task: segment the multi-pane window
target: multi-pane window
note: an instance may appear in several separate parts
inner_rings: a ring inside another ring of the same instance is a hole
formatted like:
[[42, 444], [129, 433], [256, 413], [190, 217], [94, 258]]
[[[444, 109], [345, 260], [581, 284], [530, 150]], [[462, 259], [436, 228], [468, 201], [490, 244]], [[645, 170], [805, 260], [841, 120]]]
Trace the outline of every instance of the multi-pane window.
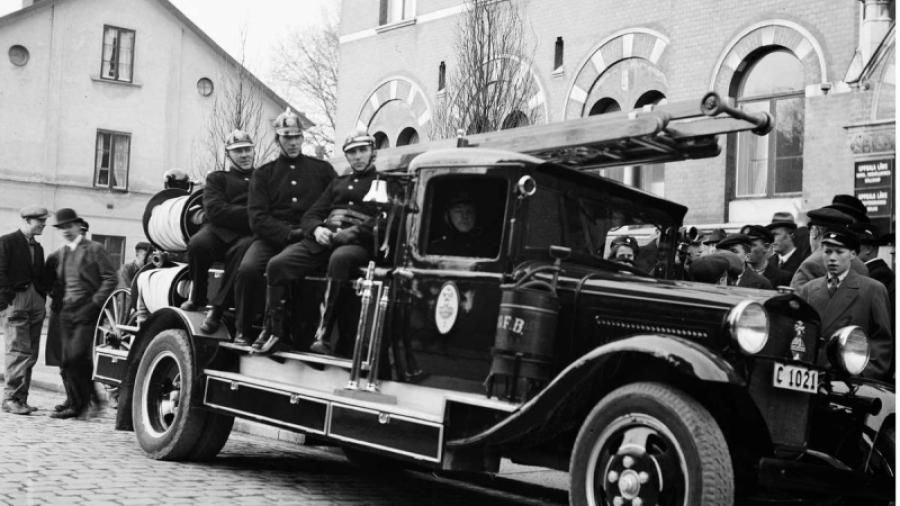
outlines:
[[100, 243], [106, 250], [109, 253], [113, 266], [118, 267], [122, 265], [125, 257], [125, 237], [120, 236], [93, 234], [91, 236], [91, 240]]
[[753, 62], [744, 75], [739, 87], [737, 97], [738, 104], [744, 109], [751, 112], [766, 111], [774, 117], [774, 127], [772, 135], [760, 136], [748, 132], [738, 133], [737, 146], [737, 160], [735, 176], [735, 197], [768, 197], [802, 191], [804, 108], [804, 76], [801, 62], [790, 51], [776, 50], [767, 53]]
[[415, 0], [380, 0], [379, 23], [381, 25], [396, 23], [405, 20], [415, 18]]
[[110, 80], [126, 82], [132, 82], [133, 74], [135, 31], [111, 26], [104, 26], [102, 53], [102, 60], [100, 78], [106, 80]]
[[117, 132], [98, 130], [97, 134], [96, 143], [94, 186], [118, 190], [127, 190], [130, 148], [130, 134]]

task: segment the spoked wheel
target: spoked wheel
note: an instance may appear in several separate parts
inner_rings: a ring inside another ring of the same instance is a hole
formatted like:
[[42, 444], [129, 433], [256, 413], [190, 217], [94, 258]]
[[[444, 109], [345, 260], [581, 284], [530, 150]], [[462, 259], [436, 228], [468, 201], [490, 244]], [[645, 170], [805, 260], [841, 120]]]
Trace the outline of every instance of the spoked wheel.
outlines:
[[204, 460], [215, 456], [228, 439], [233, 423], [233, 417], [208, 411], [202, 406], [203, 386], [202, 375], [194, 362], [188, 336], [183, 330], [169, 329], [161, 332], [153, 337], [140, 361], [135, 382], [135, 389], [132, 398], [132, 411], [136, 436], [141, 447], [152, 458], [162, 460]]
[[571, 501], [572, 505], [694, 506], [725, 506], [733, 504], [733, 471], [727, 444], [715, 420], [703, 406], [679, 390], [658, 383], [636, 383], [619, 388], [600, 401], [588, 416], [579, 432], [570, 463], [571, 485]]
[[125, 287], [114, 291], [107, 299], [102, 308], [95, 328], [94, 347], [105, 347], [128, 350], [131, 344], [132, 333], [124, 330], [120, 326], [135, 326], [136, 317], [129, 304], [130, 290]]

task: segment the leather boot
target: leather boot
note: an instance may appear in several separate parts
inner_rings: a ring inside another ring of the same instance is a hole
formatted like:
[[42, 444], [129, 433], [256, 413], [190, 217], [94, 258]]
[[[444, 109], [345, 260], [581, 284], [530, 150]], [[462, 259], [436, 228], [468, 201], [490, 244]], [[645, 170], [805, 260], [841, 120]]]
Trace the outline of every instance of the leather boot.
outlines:
[[200, 331], [206, 334], [211, 334], [217, 331], [221, 325], [222, 309], [220, 306], [212, 306], [208, 312], [205, 320], [200, 327]]
[[320, 323], [315, 335], [315, 340], [309, 349], [314, 353], [329, 355], [334, 354], [330, 341], [331, 333], [339, 313], [339, 305], [340, 299], [345, 289], [344, 282], [328, 278], [324, 300], [325, 308]]
[[262, 354], [270, 352], [275, 345], [279, 342], [281, 335], [284, 331], [285, 315], [285, 305], [286, 287], [279, 285], [267, 285], [266, 314], [264, 321], [264, 327], [258, 338], [253, 342], [252, 347], [254, 352]]

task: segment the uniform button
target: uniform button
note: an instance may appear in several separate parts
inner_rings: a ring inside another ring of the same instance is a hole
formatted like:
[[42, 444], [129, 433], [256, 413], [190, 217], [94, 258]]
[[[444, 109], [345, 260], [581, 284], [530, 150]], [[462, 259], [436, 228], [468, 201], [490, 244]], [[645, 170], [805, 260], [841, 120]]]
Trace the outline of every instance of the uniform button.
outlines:
[[352, 190], [354, 188], [353, 185], [348, 185], [347, 189], [350, 190]]
[[292, 185], [296, 185], [297, 183], [297, 181], [296, 180], [292, 180], [291, 183]]
[[355, 178], [353, 180], [354, 183], [357, 183], [359, 180]]
[[292, 164], [288, 167], [291, 169], [295, 169], [295, 165]]
[[293, 197], [292, 199], [293, 200], [291, 201], [296, 203], [298, 201], [297, 197]]
[[350, 201], [348, 205], [351, 206], [355, 205], [354, 204], [354, 202]]

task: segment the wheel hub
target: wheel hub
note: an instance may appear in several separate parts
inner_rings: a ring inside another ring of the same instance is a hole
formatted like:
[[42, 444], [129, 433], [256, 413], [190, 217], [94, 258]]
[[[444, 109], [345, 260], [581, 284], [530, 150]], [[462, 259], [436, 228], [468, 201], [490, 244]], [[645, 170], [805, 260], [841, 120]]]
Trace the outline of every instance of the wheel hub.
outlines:
[[654, 458], [645, 452], [638, 452], [632, 447], [614, 456], [609, 462], [605, 475], [605, 491], [607, 498], [611, 498], [613, 506], [640, 506], [657, 504], [663, 485], [658, 465]]

